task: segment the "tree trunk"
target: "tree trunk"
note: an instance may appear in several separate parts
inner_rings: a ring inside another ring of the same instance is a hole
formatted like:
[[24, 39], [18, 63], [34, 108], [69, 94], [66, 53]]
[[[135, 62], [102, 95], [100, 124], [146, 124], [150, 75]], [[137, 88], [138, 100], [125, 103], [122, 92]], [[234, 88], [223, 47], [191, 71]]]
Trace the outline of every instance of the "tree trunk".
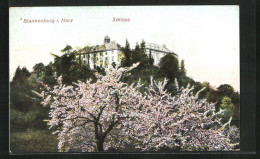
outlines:
[[98, 152], [103, 152], [104, 151], [103, 146], [104, 140], [100, 139], [101, 140], [98, 140], [96, 144], [97, 144], [97, 148]]

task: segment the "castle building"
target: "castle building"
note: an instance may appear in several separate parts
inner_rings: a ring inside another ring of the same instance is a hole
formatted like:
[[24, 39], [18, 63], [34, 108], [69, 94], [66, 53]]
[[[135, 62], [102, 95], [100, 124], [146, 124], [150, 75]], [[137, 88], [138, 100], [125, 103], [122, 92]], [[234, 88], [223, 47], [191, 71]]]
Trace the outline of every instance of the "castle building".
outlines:
[[88, 63], [91, 69], [98, 67], [102, 67], [105, 68], [114, 63], [116, 66], [120, 65], [120, 61], [118, 56], [121, 50], [121, 46], [118, 44], [110, 41], [110, 40], [109, 36], [105, 36], [103, 45], [99, 45], [99, 48], [90, 52], [82, 53], [83, 54], [83, 58], [86, 63]]
[[[119, 66], [121, 62], [120, 59], [121, 54], [122, 56], [121, 50], [121, 46], [118, 44], [110, 41], [110, 40], [109, 36], [105, 36], [104, 39], [104, 43], [100, 49], [99, 50], [95, 50], [88, 53], [84, 53], [82, 54], [85, 54], [84, 59], [85, 61], [89, 62], [89, 65], [92, 69], [98, 66], [99, 67], [108, 67], [108, 66], [113, 64], [113, 63], [117, 66]], [[155, 67], [156, 66], [158, 66], [160, 59], [168, 53], [170, 53], [176, 56], [179, 56], [170, 50], [164, 45], [162, 46], [157, 44], [151, 43], [146, 43], [146, 52], [147, 56], [153, 58]]]
[[165, 56], [165, 55], [169, 53], [174, 55], [178, 57], [178, 55], [172, 51], [167, 48], [166, 45], [161, 45], [147, 42], [146, 45], [146, 53], [148, 56], [149, 57], [151, 53], [151, 57], [152, 57], [154, 61], [153, 65], [158, 66], [160, 62], [160, 59]]

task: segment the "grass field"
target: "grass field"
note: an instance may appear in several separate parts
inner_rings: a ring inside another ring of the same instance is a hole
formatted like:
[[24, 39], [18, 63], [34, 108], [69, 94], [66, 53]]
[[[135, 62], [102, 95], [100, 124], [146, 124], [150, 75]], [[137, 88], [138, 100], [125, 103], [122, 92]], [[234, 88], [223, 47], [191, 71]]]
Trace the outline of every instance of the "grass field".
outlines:
[[38, 152], [58, 152], [57, 145], [57, 136], [52, 135], [50, 131], [46, 130], [28, 130], [24, 132], [14, 132], [10, 134], [10, 149], [12, 153], [19, 153]]

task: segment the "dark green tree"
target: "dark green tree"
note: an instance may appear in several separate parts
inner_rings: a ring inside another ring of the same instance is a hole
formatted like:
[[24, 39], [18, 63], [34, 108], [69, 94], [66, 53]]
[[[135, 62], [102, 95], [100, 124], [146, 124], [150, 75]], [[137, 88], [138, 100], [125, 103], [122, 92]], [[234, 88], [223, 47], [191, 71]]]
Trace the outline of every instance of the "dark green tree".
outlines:
[[212, 89], [209, 82], [204, 82], [202, 83], [201, 84], [202, 88], [204, 88], [204, 90], [199, 94], [199, 98], [203, 99], [201, 98], [207, 98], [208, 91], [209, 93]]
[[134, 49], [132, 53], [133, 53], [132, 59], [132, 63], [136, 63], [141, 61], [141, 51], [140, 47], [138, 43], [136, 43], [135, 49]]
[[234, 90], [232, 86], [228, 84], [224, 84], [220, 85], [217, 89], [218, 91], [218, 95], [221, 97], [222, 97], [226, 96], [231, 97], [234, 92]]
[[125, 47], [122, 48], [122, 53], [124, 54], [124, 58], [122, 60], [122, 66], [124, 67], [128, 67], [132, 65], [132, 52], [130, 46], [130, 45], [127, 39], [126, 38], [126, 42]]
[[63, 83], [68, 85], [79, 80], [84, 81], [89, 78], [93, 76], [91, 69], [85, 64], [80, 65], [80, 62], [76, 57], [75, 53], [71, 53], [69, 54], [65, 54], [59, 57], [56, 57], [53, 64], [55, 69], [55, 72], [57, 72], [57, 76], [62, 76], [62, 79]]
[[70, 52], [73, 48], [71, 48], [73, 47], [67, 44], [65, 48], [61, 50], [61, 52], [66, 53]]
[[21, 69], [19, 65], [15, 72], [15, 74], [11, 82], [11, 85], [14, 85], [24, 83], [29, 76], [30, 78], [31, 73], [28, 71], [26, 67], [24, 67]]
[[186, 75], [186, 71], [185, 67], [184, 60], [181, 60], [181, 64], [180, 69], [181, 74]]
[[43, 63], [40, 63], [36, 64], [33, 68], [33, 70], [32, 74], [34, 78], [38, 81], [40, 81], [50, 86], [54, 86], [56, 84], [56, 80], [54, 74], [55, 76], [55, 69], [53, 63], [54, 62], [51, 62], [47, 65], [45, 67]]
[[24, 130], [28, 128], [46, 128], [46, 124], [42, 121], [44, 117], [44, 116], [48, 115], [45, 112], [43, 107], [41, 106], [39, 101], [35, 99], [36, 95], [31, 91], [35, 90], [36, 91], [40, 91], [41, 88], [39, 83], [34, 77], [24, 66], [21, 70], [19, 66], [16, 70], [13, 80], [10, 83], [10, 126], [12, 131], [20, 130]]
[[146, 53], [146, 49], [145, 42], [143, 39], [140, 45], [140, 50], [139, 54], [141, 55], [139, 55], [140, 61], [140, 67], [147, 67], [148, 65], [149, 60], [147, 54]]
[[44, 69], [44, 64], [43, 63], [40, 63], [36, 64], [33, 68], [33, 73], [34, 73], [38, 76], [36, 77], [41, 77]]
[[52, 87], [57, 84], [57, 82], [55, 78], [55, 69], [53, 63], [54, 62], [50, 62], [47, 66], [44, 67], [43, 72], [44, 74], [42, 79], [43, 83], [47, 84], [48, 86]]
[[218, 97], [217, 92], [216, 90], [210, 89], [206, 94], [206, 96], [205, 96], [208, 102], [211, 103], [216, 103], [218, 101]]
[[173, 80], [176, 78], [177, 78], [179, 70], [179, 64], [178, 57], [177, 59], [174, 55], [170, 54], [166, 54], [165, 56], [161, 58], [160, 63], [159, 62], [160, 71], [162, 74], [163, 75], [168, 78], [168, 79]]

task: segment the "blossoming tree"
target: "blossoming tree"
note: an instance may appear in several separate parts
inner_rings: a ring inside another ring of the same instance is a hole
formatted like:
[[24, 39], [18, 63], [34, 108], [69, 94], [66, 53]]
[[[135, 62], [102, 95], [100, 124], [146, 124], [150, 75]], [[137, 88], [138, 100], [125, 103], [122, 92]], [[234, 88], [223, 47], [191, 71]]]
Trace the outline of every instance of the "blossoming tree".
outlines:
[[[162, 82], [156, 82], [151, 78], [150, 86], [145, 93], [141, 93], [139, 89], [142, 85], [140, 81], [136, 84], [129, 85], [122, 82], [122, 78], [130, 71], [139, 64], [135, 64], [131, 67], [127, 68], [106, 68], [106, 75], [102, 75], [96, 74], [97, 79], [95, 82], [90, 80], [83, 82], [74, 83], [74, 86], [67, 86], [63, 85], [60, 78], [58, 80], [59, 84], [52, 89], [48, 88], [48, 93], [35, 93], [44, 98], [43, 105], [50, 105], [50, 120], [48, 124], [50, 128], [55, 127], [59, 142], [58, 147], [60, 151], [102, 151], [107, 150], [112, 147], [120, 147], [124, 148], [127, 144], [131, 144], [136, 148], [140, 150], [158, 150], [163, 147], [182, 150], [231, 150], [233, 146], [227, 134], [224, 130], [229, 123], [223, 125], [220, 120], [216, 115], [214, 105], [198, 99], [198, 92], [194, 97], [191, 92], [192, 88], [188, 87], [179, 89], [176, 81], [176, 85], [179, 93], [174, 97], [165, 90], [166, 80]], [[234, 137], [235, 128], [232, 135]]]
[[131, 129], [127, 129], [126, 131], [132, 138], [141, 142], [141, 144], [137, 146], [144, 150], [159, 150], [162, 148], [170, 148], [176, 150], [187, 150], [192, 151], [205, 150], [214, 151], [225, 150], [223, 151], [231, 150], [237, 143], [233, 140], [229, 139], [227, 134], [232, 134], [235, 139], [239, 138], [239, 134], [235, 135], [239, 130], [234, 126], [230, 130], [230, 119], [228, 123], [224, 124], [221, 123], [221, 119], [216, 116], [224, 111], [222, 110], [216, 113], [214, 104], [210, 104], [204, 99], [198, 99], [199, 92], [194, 96], [191, 91], [194, 89], [189, 86], [179, 89], [177, 81], [175, 81], [178, 93], [175, 97], [170, 94], [164, 89], [167, 82], [166, 78], [163, 82], [156, 82], [151, 78], [150, 86], [142, 101], [140, 101], [139, 117], [133, 122], [129, 121], [124, 123], [126, 127], [131, 123]]
[[[60, 150], [71, 151], [75, 151], [79, 150], [84, 151], [102, 151], [110, 146], [110, 141], [106, 140], [110, 134], [112, 130], [117, 128], [124, 120], [133, 116], [142, 95], [137, 89], [141, 86], [139, 82], [134, 88], [134, 85], [128, 85], [120, 81], [123, 75], [138, 65], [136, 64], [129, 68], [121, 68], [117, 70], [113, 68], [107, 69], [105, 77], [96, 73], [97, 81], [95, 82], [90, 81], [74, 83], [75, 86], [66, 86], [61, 83], [61, 78], [58, 79], [59, 85], [55, 86], [52, 91], [46, 86], [49, 90], [48, 94], [42, 104], [47, 105], [49, 104], [51, 109], [50, 114], [51, 120], [47, 123], [52, 127], [56, 127], [58, 130], [54, 133], [57, 133], [59, 142], [58, 147]], [[42, 92], [39, 96], [44, 97], [44, 92]]]

